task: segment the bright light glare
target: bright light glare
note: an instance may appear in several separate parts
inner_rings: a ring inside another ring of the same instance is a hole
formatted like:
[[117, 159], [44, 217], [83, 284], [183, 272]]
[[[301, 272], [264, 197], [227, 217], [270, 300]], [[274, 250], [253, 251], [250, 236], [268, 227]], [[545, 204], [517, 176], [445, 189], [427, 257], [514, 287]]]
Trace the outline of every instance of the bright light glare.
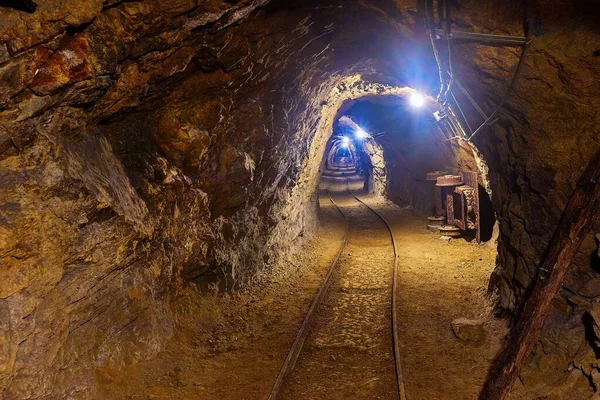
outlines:
[[368, 133], [361, 128], [359, 126], [355, 132], [355, 134], [356, 138], [361, 139], [366, 138], [370, 135]]
[[342, 137], [342, 144], [346, 146], [350, 143], [350, 139], [347, 137]]
[[425, 97], [421, 94], [417, 92], [416, 92], [412, 94], [410, 98], [410, 102], [413, 106], [417, 107], [421, 107], [425, 102]]

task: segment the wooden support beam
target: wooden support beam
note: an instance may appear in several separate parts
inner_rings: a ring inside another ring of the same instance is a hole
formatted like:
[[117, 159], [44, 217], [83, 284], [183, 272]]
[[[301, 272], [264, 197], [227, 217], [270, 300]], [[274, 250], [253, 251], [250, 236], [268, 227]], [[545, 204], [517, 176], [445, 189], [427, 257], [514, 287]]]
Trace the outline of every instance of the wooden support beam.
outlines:
[[515, 325], [511, 330], [505, 347], [488, 374], [487, 380], [480, 395], [480, 400], [502, 400], [507, 399], [511, 389], [520, 372], [523, 365], [531, 354], [536, 343], [539, 339], [543, 326], [548, 314], [551, 301], [559, 290], [584, 237], [589, 232], [595, 219], [600, 216], [600, 151], [598, 151], [589, 163], [567, 205], [539, 270], [538, 276]]

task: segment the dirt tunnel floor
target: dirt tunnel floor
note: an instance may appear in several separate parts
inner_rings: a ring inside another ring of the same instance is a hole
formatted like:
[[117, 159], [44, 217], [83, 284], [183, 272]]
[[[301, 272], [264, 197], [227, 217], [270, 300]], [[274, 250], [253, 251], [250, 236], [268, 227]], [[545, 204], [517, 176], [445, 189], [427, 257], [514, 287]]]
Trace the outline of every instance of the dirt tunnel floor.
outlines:
[[[192, 289], [174, 304], [178, 314], [174, 336], [164, 350], [151, 360], [134, 365], [97, 369], [98, 382], [102, 389], [99, 398], [118, 399], [264, 399], [269, 392], [311, 300], [318, 288], [343, 236], [344, 221], [325, 195], [321, 196], [321, 224], [317, 236], [285, 264], [277, 267], [269, 279], [264, 278], [251, 290], [224, 297], [200, 295]], [[425, 229], [426, 219], [383, 200], [362, 196], [365, 200], [383, 214], [393, 226], [400, 250], [399, 285], [399, 314], [402, 361], [407, 397], [412, 400], [449, 399], [475, 399], [505, 330], [504, 325], [489, 316], [485, 292], [495, 259], [495, 245], [479, 245], [461, 240], [443, 242]], [[451, 329], [451, 321], [461, 317], [486, 319], [486, 340], [478, 345], [458, 342]], [[337, 378], [346, 379], [344, 374], [326, 375], [321, 382], [301, 382], [308, 377], [306, 366], [311, 361], [300, 356], [298, 374], [284, 386], [286, 398], [308, 399], [331, 398], [328, 390], [310, 396], [306, 390], [296, 391], [301, 397], [291, 396], [290, 388], [301, 383], [302, 388], [316, 387]], [[372, 239], [373, 231], [359, 230], [353, 232], [340, 264], [341, 269], [357, 266], [351, 255]], [[393, 371], [393, 355], [381, 348], [374, 364], [389, 362], [389, 368], [376, 366], [365, 379], [365, 386], [377, 381], [377, 368], [381, 368], [381, 379], [386, 382]], [[349, 367], [337, 352], [342, 348], [333, 346], [332, 353], [319, 361], [323, 372]], [[378, 247], [383, 264], [373, 268], [390, 280], [392, 264], [384, 253], [391, 252], [391, 247], [383, 242]], [[389, 307], [381, 305], [381, 316], [372, 316], [375, 324], [386, 323], [384, 330], [389, 330]], [[362, 275], [364, 285], [386, 286], [376, 272], [369, 283], [370, 274]], [[354, 200], [336, 195], [341, 206], [357, 207]], [[388, 383], [384, 390], [375, 392], [377, 398], [389, 398]], [[343, 281], [339, 281], [330, 290], [344, 291]], [[346, 210], [351, 218], [360, 217], [363, 213]], [[334, 319], [326, 321], [335, 333]], [[359, 387], [362, 382], [351, 382]], [[325, 312], [320, 318], [329, 318]]]
[[[440, 241], [438, 234], [429, 233], [425, 228], [425, 218], [411, 213], [381, 199], [369, 199], [368, 203], [382, 214], [393, 227], [399, 248], [398, 289], [399, 331], [401, 346], [401, 357], [406, 394], [411, 399], [477, 399], [491, 362], [500, 348], [506, 331], [505, 323], [493, 317], [486, 294], [489, 278], [494, 267], [496, 254], [495, 244], [478, 244], [460, 239], [447, 242]], [[458, 318], [483, 319], [486, 333], [485, 340], [477, 344], [458, 341], [451, 328], [452, 321]]]

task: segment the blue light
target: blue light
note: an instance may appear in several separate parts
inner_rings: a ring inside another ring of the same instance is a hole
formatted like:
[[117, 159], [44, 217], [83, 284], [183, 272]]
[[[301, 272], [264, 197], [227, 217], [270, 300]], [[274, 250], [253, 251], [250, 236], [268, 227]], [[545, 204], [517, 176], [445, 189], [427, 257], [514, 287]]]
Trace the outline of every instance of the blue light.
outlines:
[[415, 107], [420, 107], [424, 105], [425, 101], [425, 97], [421, 94], [417, 92], [414, 92], [410, 97], [410, 103]]
[[362, 128], [358, 127], [355, 132], [355, 137], [359, 139], [363, 139], [369, 137], [369, 134], [365, 131]]

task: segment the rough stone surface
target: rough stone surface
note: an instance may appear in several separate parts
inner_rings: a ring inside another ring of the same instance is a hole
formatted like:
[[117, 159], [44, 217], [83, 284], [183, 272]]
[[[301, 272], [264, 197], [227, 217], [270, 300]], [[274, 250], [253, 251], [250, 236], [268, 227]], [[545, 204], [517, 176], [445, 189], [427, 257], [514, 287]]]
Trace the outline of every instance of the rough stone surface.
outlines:
[[[154, 356], [172, 334], [173, 318], [169, 303], [194, 283], [208, 290], [228, 291], [254, 282], [312, 231], [317, 223], [314, 199], [322, 156], [336, 115], [346, 100], [382, 93], [405, 97], [407, 84], [435, 95], [437, 70], [421, 25], [422, 8], [409, 1], [270, 2], [266, 0], [66, 1], [39, 0], [34, 14], [0, 6], [0, 386], [4, 398], [93, 398], [96, 391], [94, 369], [102, 365], [134, 363]], [[546, 1], [538, 11], [539, 24], [515, 91], [493, 125], [474, 138], [477, 154], [487, 165], [493, 204], [500, 222], [498, 267], [489, 286], [503, 311], [514, 315], [532, 280], [566, 202], [589, 158], [600, 147], [599, 106], [597, 7], [591, 2]], [[539, 359], [572, 361], [577, 351], [570, 343], [585, 340], [582, 315], [600, 292], [598, 246], [594, 239], [600, 229], [597, 225], [585, 241], [556, 303], [557, 316], [546, 323], [546, 337], [564, 331], [555, 347], [546, 346]], [[500, 102], [518, 58], [519, 49], [460, 43], [453, 50], [456, 75], [488, 114]], [[522, 5], [495, 1], [458, 0], [451, 13], [456, 25], [472, 31], [521, 35]], [[421, 173], [388, 167], [388, 195], [399, 203], [424, 206], [428, 194], [404, 183]], [[424, 149], [393, 153], [383, 144], [384, 154], [399, 166], [429, 155]], [[469, 150], [453, 149], [457, 165], [482, 166]], [[477, 112], [467, 111], [472, 125], [477, 126]], [[528, 379], [534, 388], [537, 374]]]
[[[334, 2], [322, 9], [309, 5], [282, 6], [256, 1], [90, 2], [74, 0], [64, 4], [43, 0], [34, 14], [1, 7], [0, 42], [7, 47], [0, 65], [0, 257], [1, 261], [0, 312], [0, 385], [4, 398], [94, 398], [97, 389], [93, 371], [100, 366], [137, 362], [155, 356], [172, 334], [174, 319], [169, 303], [194, 282], [207, 290], [230, 290], [250, 284], [315, 228], [315, 198], [320, 160], [338, 108], [345, 100], [369, 94], [402, 93], [412, 66], [406, 63], [406, 76], [395, 77], [382, 71], [399, 65], [388, 48], [372, 46], [372, 42], [390, 42], [390, 48], [418, 49], [426, 46], [407, 37], [416, 21], [410, 14], [389, 4], [384, 7], [399, 21], [375, 28], [372, 21], [380, 20], [382, 9], [353, 3]], [[365, 34], [348, 36], [343, 33], [349, 26]]]
[[[501, 312], [515, 315], [537, 273], [541, 261], [576, 182], [593, 154], [600, 148], [599, 115], [594, 111], [600, 103], [600, 87], [595, 76], [598, 70], [596, 53], [600, 43], [596, 25], [599, 10], [590, 4], [554, 0], [539, 3], [533, 11], [534, 23], [530, 48], [525, 58], [521, 75], [505, 105], [498, 114], [498, 121], [474, 138], [475, 145], [488, 165], [492, 200], [499, 221], [498, 262], [490, 283], [490, 291], [495, 295]], [[523, 375], [528, 375], [526, 386], [539, 388], [528, 393], [537, 396], [546, 394], [553, 398], [577, 398], [579, 387], [586, 387], [586, 380], [572, 378], [565, 368], [575, 357], [578, 348], [569, 344], [585, 342], [583, 315], [591, 301], [599, 295], [597, 246], [594, 239], [600, 228], [597, 223], [584, 241], [554, 305], [554, 315], [546, 322], [541, 343], [556, 343], [539, 349], [539, 358], [534, 357]], [[502, 99], [520, 57], [520, 49], [507, 47], [487, 47], [467, 42], [453, 47], [454, 69], [457, 77], [488, 115]], [[456, 9], [452, 16], [477, 32], [523, 35], [522, 19], [525, 8], [508, 6], [499, 8], [496, 1], [464, 1], [462, 11]], [[467, 109], [472, 127], [477, 127], [482, 119]], [[542, 378], [551, 368], [555, 378]]]

